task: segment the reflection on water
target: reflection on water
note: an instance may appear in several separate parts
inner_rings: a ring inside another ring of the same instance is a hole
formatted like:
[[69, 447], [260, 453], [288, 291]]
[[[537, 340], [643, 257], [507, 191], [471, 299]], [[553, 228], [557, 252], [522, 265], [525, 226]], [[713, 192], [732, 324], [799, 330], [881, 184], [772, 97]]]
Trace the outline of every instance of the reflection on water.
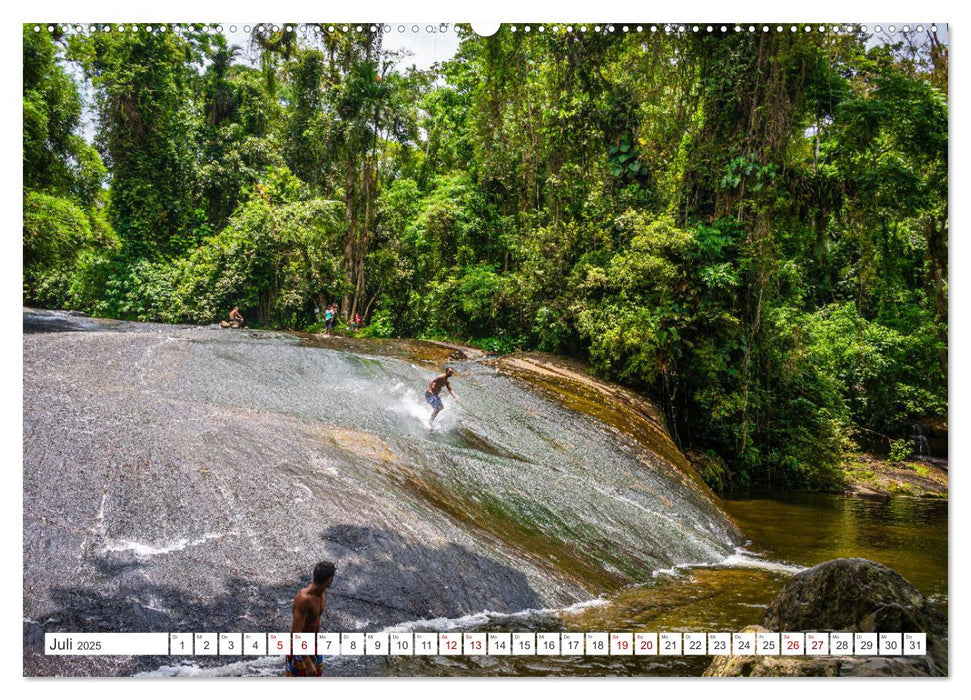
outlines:
[[815, 494], [787, 494], [768, 497], [737, 498], [724, 501], [725, 508], [753, 543], [750, 547], [769, 558], [808, 567], [838, 557], [862, 557], [876, 561], [896, 570], [927, 596], [946, 605], [948, 560], [947, 541], [948, 505], [946, 501], [902, 498], [878, 500]]

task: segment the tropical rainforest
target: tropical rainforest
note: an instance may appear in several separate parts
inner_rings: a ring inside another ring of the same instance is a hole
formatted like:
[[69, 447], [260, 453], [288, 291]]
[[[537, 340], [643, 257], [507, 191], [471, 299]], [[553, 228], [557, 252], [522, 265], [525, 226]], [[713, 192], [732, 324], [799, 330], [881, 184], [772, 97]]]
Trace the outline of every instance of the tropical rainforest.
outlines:
[[713, 457], [706, 477], [714, 486], [831, 489], [847, 451], [896, 449], [914, 420], [946, 420], [948, 375], [948, 45], [930, 27], [888, 35], [813, 26], [701, 28], [505, 25], [492, 37], [479, 37], [463, 26], [432, 29], [458, 33], [455, 56], [420, 70], [403, 51], [386, 49], [381, 25], [261, 25], [235, 36], [201, 25], [23, 26], [23, 298], [28, 305], [138, 321], [211, 325], [237, 306], [250, 327], [320, 332], [322, 309], [336, 303], [341, 334], [360, 315], [359, 335], [451, 340], [495, 352], [544, 351], [581, 359], [598, 374], [654, 396], [677, 443]]

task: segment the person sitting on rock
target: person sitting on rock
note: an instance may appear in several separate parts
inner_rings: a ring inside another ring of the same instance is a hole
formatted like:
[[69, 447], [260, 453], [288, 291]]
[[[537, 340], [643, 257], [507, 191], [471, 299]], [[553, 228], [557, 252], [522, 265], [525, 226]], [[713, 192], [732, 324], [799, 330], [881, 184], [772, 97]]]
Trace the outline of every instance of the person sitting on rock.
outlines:
[[220, 325], [224, 328], [242, 328], [244, 323], [244, 318], [239, 311], [238, 306], [236, 306], [229, 312], [229, 321], [222, 321]]

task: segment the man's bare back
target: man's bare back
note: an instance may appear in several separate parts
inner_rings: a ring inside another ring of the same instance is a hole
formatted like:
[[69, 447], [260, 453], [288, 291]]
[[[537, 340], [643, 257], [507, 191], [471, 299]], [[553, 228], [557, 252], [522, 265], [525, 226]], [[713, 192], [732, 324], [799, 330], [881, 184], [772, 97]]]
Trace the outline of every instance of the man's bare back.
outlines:
[[438, 396], [442, 389], [447, 387], [450, 393], [452, 392], [449, 382], [450, 373], [437, 376], [429, 382], [429, 391]]

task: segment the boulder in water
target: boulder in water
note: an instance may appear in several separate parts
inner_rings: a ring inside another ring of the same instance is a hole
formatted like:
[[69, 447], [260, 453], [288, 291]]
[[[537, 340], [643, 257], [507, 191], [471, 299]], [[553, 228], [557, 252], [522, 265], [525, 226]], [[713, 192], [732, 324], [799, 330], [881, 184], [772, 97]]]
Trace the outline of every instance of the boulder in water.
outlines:
[[849, 676], [947, 676], [947, 621], [942, 611], [895, 571], [881, 564], [861, 558], [848, 558], [828, 561], [795, 575], [770, 604], [763, 617], [761, 627], [746, 628], [746, 631], [926, 632], [927, 638], [927, 655], [907, 657], [851, 656], [812, 657], [717, 657], [704, 675], [713, 676]]

